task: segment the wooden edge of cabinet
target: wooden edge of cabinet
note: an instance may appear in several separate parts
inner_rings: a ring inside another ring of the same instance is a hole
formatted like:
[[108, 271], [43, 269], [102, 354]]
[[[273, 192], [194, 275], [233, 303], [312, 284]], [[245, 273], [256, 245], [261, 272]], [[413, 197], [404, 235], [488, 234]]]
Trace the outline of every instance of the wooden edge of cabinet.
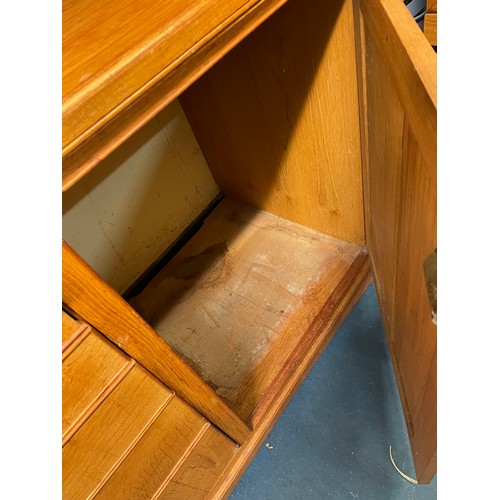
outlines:
[[243, 443], [250, 433], [250, 428], [182, 359], [139, 315], [120, 295], [100, 278], [67, 243], [63, 241], [62, 254], [62, 278], [63, 302], [129, 355], [136, 360], [235, 441], [239, 444]]
[[136, 131], [165, 107], [228, 52], [232, 48], [263, 22], [288, 0], [260, 0], [252, 5], [244, 12], [221, 29], [219, 27], [200, 41], [181, 58], [161, 72], [147, 87], [137, 91], [65, 147], [63, 149], [62, 190], [66, 191], [120, 145]]
[[358, 254], [346, 273], [341, 279], [295, 348], [292, 352], [267, 391], [264, 395], [252, 414], [250, 421], [253, 427], [256, 427], [275, 397], [280, 393], [279, 388], [286, 384], [286, 381], [290, 378], [300, 365], [302, 360], [307, 354], [316, 337], [323, 335], [325, 331], [328, 331], [333, 323], [340, 314], [339, 308], [344, 306], [343, 297], [348, 296], [353, 293], [351, 289], [356, 288], [356, 280], [359, 280], [359, 276], [366, 276], [366, 271], [368, 258], [368, 254], [363, 251]]
[[437, 12], [429, 12], [425, 15], [424, 22], [424, 33], [432, 46], [437, 46]]
[[429, 165], [435, 165], [437, 160], [437, 55], [401, 0], [358, 0], [364, 23], [387, 60], [392, 79], [417, 141], [425, 161]]
[[247, 441], [237, 449], [233, 457], [213, 487], [207, 498], [218, 499], [227, 498], [251, 462], [270, 431], [309, 372], [314, 364], [343, 322], [366, 290], [372, 280], [370, 262], [366, 255], [349, 288], [332, 314], [324, 325], [321, 332], [314, 340], [298, 365], [296, 370], [292, 373], [262, 417], [255, 426]]

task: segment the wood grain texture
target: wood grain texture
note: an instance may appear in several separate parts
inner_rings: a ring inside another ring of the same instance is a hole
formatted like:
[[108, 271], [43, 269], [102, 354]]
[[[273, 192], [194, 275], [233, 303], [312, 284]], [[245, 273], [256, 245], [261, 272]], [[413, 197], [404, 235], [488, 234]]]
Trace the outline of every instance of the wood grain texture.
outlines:
[[[366, 269], [368, 258], [366, 252], [359, 252], [356, 256], [352, 263], [338, 281], [329, 296], [325, 301], [321, 309], [293, 349], [259, 402], [252, 415], [252, 421], [255, 425], [264, 416], [272, 400], [279, 395], [281, 387], [286, 384], [309, 351], [311, 346], [320, 332], [339, 314], [338, 307], [343, 302], [343, 298], [350, 293], [350, 289], [358, 276]], [[269, 355], [267, 361], [269, 363], [274, 359]]]
[[248, 435], [249, 428], [196, 373], [166, 343], [137, 313], [129, 304], [100, 278], [67, 244], [63, 242], [63, 302], [79, 314], [103, 334], [141, 364], [184, 399], [190, 403], [201, 413], [239, 443], [243, 442]]
[[267, 409], [264, 415], [252, 432], [249, 438], [236, 452], [226, 468], [212, 488], [208, 498], [213, 499], [227, 498], [250, 463], [288, 403], [326, 346], [342, 323], [363, 294], [371, 281], [369, 260], [366, 259], [351, 283], [349, 288], [319, 334], [310, 345], [306, 355], [301, 360], [296, 370], [290, 377]]
[[71, 339], [65, 344], [63, 344], [62, 359], [63, 363], [68, 356], [70, 356], [73, 351], [77, 349], [82, 342], [92, 333], [92, 329], [86, 322], [81, 322], [81, 325], [79, 329]]
[[[123, 11], [111, 2], [100, 2], [97, 12], [79, 21], [75, 19], [73, 10], [95, 9], [95, 1], [77, 2], [66, 0], [67, 12], [63, 14], [63, 67], [71, 77], [77, 97], [71, 97], [73, 109], [68, 109], [63, 118], [69, 142], [63, 141], [63, 190], [66, 190], [170, 102], [250, 32], [283, 4], [287, 0], [235, 0], [217, 3], [207, 1], [199, 2], [179, 0], [160, 6], [151, 1], [141, 3], [140, 15], [148, 18], [146, 23], [137, 23], [134, 32], [120, 49], [123, 34], [110, 29], [118, 25], [101, 18], [105, 12], [112, 18], [127, 17], [126, 11], [132, 9], [134, 19], [137, 11], [132, 1], [126, 2]], [[93, 36], [102, 42], [97, 63], [88, 61], [94, 53], [77, 41], [86, 31], [94, 31]], [[153, 31], [158, 23], [169, 28], [149, 38], [145, 34]], [[83, 57], [83, 65], [74, 57], [79, 51]], [[81, 125], [77, 117], [84, 111], [89, 112], [82, 117]], [[114, 72], [109, 69], [113, 67], [126, 70]], [[89, 63], [95, 73], [87, 72]], [[150, 27], [150, 16], [156, 20]], [[130, 51], [123, 53], [128, 43]], [[145, 80], [144, 85], [136, 85]], [[132, 73], [133, 79], [126, 72]]]
[[[80, 137], [97, 122], [135, 93], [141, 93], [152, 85], [160, 73], [184, 56], [198, 42], [215, 29], [221, 29], [222, 22], [245, 6], [246, 0], [232, 0], [215, 4], [209, 1], [175, 0], [159, 4], [151, 1], [143, 1], [140, 5], [131, 0], [122, 0], [118, 6], [114, 1], [78, 0], [65, 0], [63, 4], [63, 144], [65, 148]], [[128, 22], [133, 17], [134, 23]]]
[[83, 499], [91, 497], [107, 480], [154, 421], [159, 413], [165, 406], [173, 394], [139, 366], [135, 366], [120, 384], [106, 399], [83, 426], [63, 448], [62, 455], [62, 492], [64, 498]]
[[[436, 55], [420, 32], [416, 33], [414, 23], [401, 3], [385, 0], [370, 2], [359, 0], [362, 15], [358, 25], [358, 70], [364, 82], [361, 87], [363, 107], [365, 153], [363, 157], [363, 171], [365, 186], [365, 211], [368, 244], [378, 294], [408, 428], [418, 481], [424, 483], [431, 480], [436, 470], [436, 394], [435, 367], [436, 333], [426, 292], [423, 266], [424, 258], [436, 248], [436, 131], [435, 72]], [[399, 46], [405, 45], [413, 41], [413, 47]]]
[[[179, 398], [175, 396], [157, 418], [96, 496], [99, 499], [152, 499], [159, 489], [186, 459], [192, 448], [196, 446], [200, 438], [210, 424], [199, 414]], [[233, 448], [237, 445], [226, 437], [226, 438]]]
[[437, 7], [438, 1], [436, 0], [427, 0], [427, 7], [426, 5], [427, 12], [434, 13], [432, 12], [437, 12]]
[[77, 331], [81, 328], [82, 324], [78, 321], [74, 319], [63, 310], [62, 313], [62, 344], [64, 345], [70, 338], [74, 336]]
[[[436, 326], [433, 322], [423, 271], [423, 261], [437, 246], [437, 175], [435, 166], [428, 166], [424, 161], [417, 143], [409, 127], [405, 127], [404, 144], [402, 195], [395, 289], [396, 298], [395, 305], [394, 331], [392, 336], [393, 350], [397, 359], [412, 425], [410, 429], [410, 439], [414, 458], [415, 468], [419, 482], [430, 482], [435, 472], [428, 464], [436, 463], [436, 420], [437, 405], [435, 356], [436, 352]], [[419, 425], [424, 431], [418, 432]]]
[[64, 360], [62, 366], [62, 421], [63, 445], [67, 442], [104, 398], [116, 387], [132, 367], [133, 362], [106, 340], [93, 330]]
[[347, 241], [359, 244], [364, 243], [356, 66], [351, 2], [331, 2], [327, 0], [315, 0], [311, 2], [290, 1], [185, 92], [180, 99], [215, 179], [227, 196]]
[[428, 12], [425, 16], [424, 21], [424, 33], [427, 38], [432, 46], [437, 46], [437, 13], [432, 13]]
[[427, 382], [424, 391], [420, 410], [414, 421], [416, 435], [422, 435], [426, 436], [428, 449], [433, 450], [426, 453], [417, 452], [414, 456], [414, 460], [416, 468], [421, 471], [421, 476], [426, 483], [428, 478], [432, 479], [437, 470], [437, 449], [433, 446], [437, 441], [437, 413], [436, 409], [437, 387], [437, 345], [435, 349], [426, 376]]
[[360, 9], [367, 27], [373, 40], [385, 61], [391, 62], [386, 66], [394, 86], [423, 156], [428, 165], [435, 165], [437, 160], [437, 56], [416, 23], [412, 21], [412, 16], [402, 2], [398, 0], [359, 0]]
[[227, 465], [238, 449], [228, 438], [211, 425], [203, 435], [200, 440], [191, 451], [175, 474], [169, 480], [154, 498], [160, 500], [200, 500], [210, 498], [210, 490], [223, 472]]
[[364, 174], [364, 183], [368, 191], [365, 198], [365, 217], [370, 230], [367, 239], [373, 266], [373, 272], [378, 286], [377, 290], [386, 331], [391, 337], [393, 329], [397, 248], [401, 199], [402, 157], [403, 129], [405, 118], [403, 110], [386, 66], [381, 59], [372, 37], [367, 34], [365, 44], [365, 59], [366, 70], [364, 78], [368, 83], [366, 91], [367, 106], [365, 111], [368, 130], [366, 145], [367, 162]]
[[[224, 198], [207, 220], [201, 229], [188, 243], [131, 303], [134, 307], [217, 391], [246, 422], [256, 425], [254, 412], [262, 413], [262, 399], [267, 402], [284, 382], [280, 374], [287, 365], [292, 371], [308, 344], [321, 328], [325, 320], [324, 306], [335, 307], [349, 285], [351, 273], [356, 272], [358, 263], [366, 257], [361, 248], [273, 215]], [[286, 369], [285, 380], [290, 375]]]
[[76, 341], [89, 327], [88, 325], [84, 323], [74, 319], [68, 314], [63, 310], [62, 313], [62, 352], [64, 353], [72, 343]]

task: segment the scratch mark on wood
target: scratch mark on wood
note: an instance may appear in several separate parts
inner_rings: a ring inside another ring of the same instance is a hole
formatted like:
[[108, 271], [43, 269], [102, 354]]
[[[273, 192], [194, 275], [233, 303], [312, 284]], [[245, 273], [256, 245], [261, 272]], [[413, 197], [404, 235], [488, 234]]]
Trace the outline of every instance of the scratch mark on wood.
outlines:
[[201, 308], [204, 310], [207, 315], [218, 328], [220, 328], [220, 324], [217, 321], [208, 310], [203, 303], [202, 305], [201, 303]]

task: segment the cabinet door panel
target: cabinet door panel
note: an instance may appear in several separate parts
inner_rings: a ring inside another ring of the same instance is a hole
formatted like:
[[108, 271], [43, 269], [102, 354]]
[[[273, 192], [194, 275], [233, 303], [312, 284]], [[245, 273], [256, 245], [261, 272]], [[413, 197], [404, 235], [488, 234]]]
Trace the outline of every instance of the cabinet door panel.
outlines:
[[436, 211], [436, 54], [400, 0], [359, 0], [356, 6], [359, 89], [363, 143], [363, 174], [367, 241], [383, 319], [405, 413], [418, 482], [430, 482], [436, 471], [436, 330], [428, 297], [423, 264], [425, 259], [437, 246]]

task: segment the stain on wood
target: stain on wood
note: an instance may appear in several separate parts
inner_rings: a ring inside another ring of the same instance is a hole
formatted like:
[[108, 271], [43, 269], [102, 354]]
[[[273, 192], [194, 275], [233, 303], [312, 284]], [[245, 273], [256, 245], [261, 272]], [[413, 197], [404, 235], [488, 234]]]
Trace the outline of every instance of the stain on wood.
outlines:
[[348, 270], [361, 248], [271, 214], [226, 199], [212, 213], [202, 228], [174, 259], [159, 273], [139, 295], [131, 300], [131, 304], [156, 330], [244, 419], [248, 419], [271, 383], [321, 310], [335, 286]]

